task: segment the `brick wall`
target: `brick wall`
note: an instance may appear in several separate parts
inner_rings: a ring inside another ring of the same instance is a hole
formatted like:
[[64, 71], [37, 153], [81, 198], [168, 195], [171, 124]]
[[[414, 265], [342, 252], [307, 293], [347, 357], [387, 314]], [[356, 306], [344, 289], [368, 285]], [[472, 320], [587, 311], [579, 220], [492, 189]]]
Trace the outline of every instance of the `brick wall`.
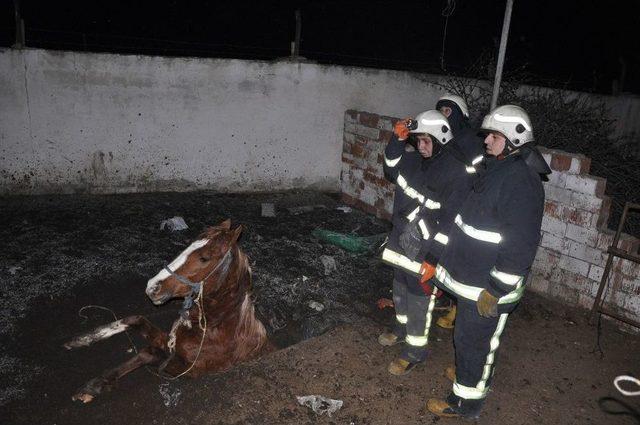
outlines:
[[[605, 228], [610, 210], [610, 200], [605, 194], [606, 179], [589, 175], [590, 159], [582, 155], [547, 149], [540, 149], [553, 172], [545, 186], [545, 210], [542, 225], [542, 239], [529, 278], [529, 288], [533, 291], [560, 299], [570, 304], [591, 309], [607, 259], [606, 249], [612, 244], [614, 231]], [[345, 202], [382, 218], [389, 218], [392, 210], [394, 186], [385, 180], [382, 167], [384, 149], [392, 134], [393, 125], [398, 118], [382, 116], [366, 112], [349, 110], [345, 114], [341, 183], [342, 198]], [[625, 316], [637, 319], [640, 315], [640, 265], [627, 260], [615, 259], [610, 277], [610, 288], [606, 300], [610, 308]], [[637, 253], [640, 246], [640, 240], [623, 233], [618, 247], [628, 252]]]

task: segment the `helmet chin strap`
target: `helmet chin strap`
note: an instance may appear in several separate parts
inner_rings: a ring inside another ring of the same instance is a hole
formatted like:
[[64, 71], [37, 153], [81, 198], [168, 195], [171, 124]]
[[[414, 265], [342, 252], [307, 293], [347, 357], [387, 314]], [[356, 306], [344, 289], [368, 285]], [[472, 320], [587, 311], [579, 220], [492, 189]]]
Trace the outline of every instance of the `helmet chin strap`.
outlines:
[[510, 139], [505, 139], [505, 146], [503, 150], [497, 157], [498, 160], [502, 160], [508, 156], [516, 152], [518, 148], [513, 145], [509, 140]]

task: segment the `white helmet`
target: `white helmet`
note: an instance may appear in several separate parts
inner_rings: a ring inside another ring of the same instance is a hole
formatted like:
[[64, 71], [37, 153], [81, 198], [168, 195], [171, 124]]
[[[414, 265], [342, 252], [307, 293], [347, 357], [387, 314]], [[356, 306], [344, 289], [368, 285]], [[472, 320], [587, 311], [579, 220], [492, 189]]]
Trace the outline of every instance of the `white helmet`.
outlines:
[[464, 99], [460, 96], [452, 94], [445, 94], [445, 95], [439, 98], [437, 103], [436, 104], [441, 101], [447, 100], [452, 102], [456, 104], [460, 109], [462, 113], [465, 118], [469, 118], [469, 113], [467, 105]]
[[413, 128], [410, 127], [410, 133], [427, 133], [436, 140], [439, 144], [444, 145], [454, 138], [449, 123], [446, 117], [440, 112], [436, 110], [430, 110], [418, 114], [413, 122]]
[[533, 130], [529, 116], [523, 108], [513, 105], [504, 105], [496, 108], [484, 117], [480, 130], [485, 132], [496, 131], [504, 135], [513, 146], [518, 148], [527, 143], [534, 141]]

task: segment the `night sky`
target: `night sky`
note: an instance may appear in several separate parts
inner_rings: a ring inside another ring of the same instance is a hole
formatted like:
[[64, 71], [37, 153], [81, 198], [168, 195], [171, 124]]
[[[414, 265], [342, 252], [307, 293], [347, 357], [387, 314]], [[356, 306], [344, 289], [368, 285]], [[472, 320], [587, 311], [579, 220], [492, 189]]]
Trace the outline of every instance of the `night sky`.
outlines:
[[[457, 0], [454, 5], [444, 0], [416, 1], [364, 0], [206, 1], [47, 1], [21, 0], [26, 29], [27, 46], [55, 49], [189, 56], [271, 59], [288, 56], [295, 31], [294, 11], [300, 8], [302, 15], [302, 31], [301, 56], [319, 62], [464, 75], [481, 56], [488, 58], [496, 54], [504, 12], [505, 1], [477, 0]], [[640, 94], [640, 18], [635, 1], [515, 0], [506, 63], [506, 71], [524, 70], [536, 84], [611, 94], [613, 80], [620, 79], [622, 63], [627, 67], [623, 92]], [[0, 46], [13, 45], [15, 32], [13, 1], [0, 1]], [[451, 12], [448, 18], [443, 15], [448, 5]]]

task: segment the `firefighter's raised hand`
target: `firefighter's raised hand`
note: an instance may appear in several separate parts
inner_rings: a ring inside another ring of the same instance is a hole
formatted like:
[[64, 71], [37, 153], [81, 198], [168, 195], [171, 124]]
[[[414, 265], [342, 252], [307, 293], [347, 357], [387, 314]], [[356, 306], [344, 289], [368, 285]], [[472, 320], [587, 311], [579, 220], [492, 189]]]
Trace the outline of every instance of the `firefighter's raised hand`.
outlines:
[[394, 133], [397, 137], [399, 141], [403, 141], [407, 139], [409, 136], [409, 129], [407, 125], [407, 124], [409, 120], [408, 118], [406, 119], [397, 121], [395, 125], [394, 126]]

